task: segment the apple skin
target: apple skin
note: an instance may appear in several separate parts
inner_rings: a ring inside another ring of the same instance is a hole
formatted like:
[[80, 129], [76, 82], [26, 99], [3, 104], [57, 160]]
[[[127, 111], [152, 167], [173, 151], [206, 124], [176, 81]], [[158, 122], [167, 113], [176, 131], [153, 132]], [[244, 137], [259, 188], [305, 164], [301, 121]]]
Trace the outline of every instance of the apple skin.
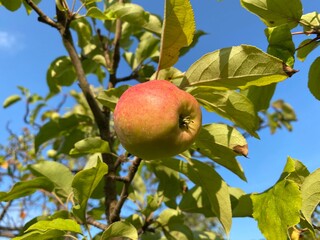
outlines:
[[147, 82], [138, 84], [127, 89], [120, 98], [115, 108], [114, 115], [114, 125], [115, 131], [123, 147], [130, 153], [143, 159], [148, 160], [170, 157], [181, 153], [189, 148], [195, 140], [200, 130], [202, 122], [202, 115], [199, 103], [192, 95], [180, 89], [173, 84], [166, 80], [154, 80]]

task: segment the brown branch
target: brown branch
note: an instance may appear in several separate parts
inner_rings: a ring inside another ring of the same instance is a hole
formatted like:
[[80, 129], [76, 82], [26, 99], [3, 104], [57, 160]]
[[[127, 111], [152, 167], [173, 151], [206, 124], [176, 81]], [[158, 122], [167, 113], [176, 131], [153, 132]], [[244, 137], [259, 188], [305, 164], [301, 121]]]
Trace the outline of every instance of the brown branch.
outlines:
[[126, 175], [127, 180], [124, 183], [120, 197], [115, 208], [110, 217], [111, 223], [120, 220], [120, 213], [123, 206], [128, 196], [128, 193], [130, 185], [139, 167], [142, 160], [141, 158], [136, 157], [133, 161], [131, 166], [129, 168], [129, 172], [127, 176]]
[[37, 13], [39, 17], [38, 16], [38, 21], [39, 21], [46, 24], [50, 25], [50, 26], [58, 29], [58, 25], [55, 21], [50, 18], [45, 14], [44, 13], [32, 0], [25, 0], [26, 3]]
[[95, 220], [95, 219], [90, 216], [89, 215], [86, 219], [87, 223], [93, 226], [102, 230], [105, 230], [108, 226]]

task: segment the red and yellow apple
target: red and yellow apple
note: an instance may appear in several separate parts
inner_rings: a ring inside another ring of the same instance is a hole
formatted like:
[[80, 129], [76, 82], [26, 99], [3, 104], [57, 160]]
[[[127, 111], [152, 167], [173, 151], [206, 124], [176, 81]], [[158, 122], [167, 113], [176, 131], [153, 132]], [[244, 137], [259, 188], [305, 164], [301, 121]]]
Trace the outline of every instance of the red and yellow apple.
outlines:
[[164, 80], [154, 80], [147, 82], [138, 84], [127, 89], [120, 98], [115, 108], [114, 115], [114, 127], [119, 140], [124, 148], [130, 153], [143, 159], [149, 160], [170, 157], [181, 153], [189, 148], [195, 140], [199, 131], [201, 126], [202, 116], [200, 107], [196, 99], [190, 94], [180, 89], [168, 81]]

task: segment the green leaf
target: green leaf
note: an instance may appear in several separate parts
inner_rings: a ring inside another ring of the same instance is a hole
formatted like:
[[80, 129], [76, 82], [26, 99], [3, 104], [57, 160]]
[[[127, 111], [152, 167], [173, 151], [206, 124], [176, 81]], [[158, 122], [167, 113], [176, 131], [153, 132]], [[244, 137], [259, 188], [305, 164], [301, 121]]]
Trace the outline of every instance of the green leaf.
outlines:
[[41, 161], [35, 164], [29, 165], [29, 169], [33, 172], [34, 175], [38, 176], [45, 177], [54, 184], [54, 190], [57, 195], [66, 199], [72, 193], [72, 189], [71, 184], [73, 180], [73, 176], [71, 172], [67, 167], [60, 163], [51, 161]]
[[304, 27], [304, 31], [310, 31], [319, 29], [320, 23], [320, 19], [319, 21], [320, 14], [316, 12], [310, 12], [312, 13], [308, 13], [301, 16], [300, 24]]
[[179, 204], [179, 209], [180, 209], [185, 212], [194, 213], [200, 213], [204, 215], [206, 217], [214, 217], [215, 215], [211, 210], [211, 205], [206, 193], [203, 191], [202, 187], [198, 186], [194, 186], [193, 188], [188, 190], [183, 196]]
[[309, 54], [315, 49], [319, 46], [319, 42], [312, 39], [304, 39], [306, 40], [302, 41], [298, 47], [297, 53], [297, 57], [300, 61], [304, 61]]
[[87, 17], [95, 18], [101, 20], [110, 20], [114, 18], [111, 18], [105, 15], [100, 9], [95, 6], [89, 8], [86, 14]]
[[73, 84], [76, 79], [76, 73], [72, 63], [69, 57], [64, 56], [56, 58], [53, 62], [52, 62], [47, 71], [47, 83], [52, 94], [57, 94], [60, 90], [60, 86], [69, 86]]
[[236, 129], [223, 124], [210, 124], [203, 126], [197, 138], [195, 143], [197, 151], [198, 151], [231, 171], [241, 178], [241, 179], [246, 180], [243, 170], [239, 163], [235, 160], [236, 154], [234, 148], [239, 147], [243, 147], [243, 154], [246, 155], [247, 153], [247, 143], [245, 139]]
[[70, 155], [84, 154], [93, 153], [110, 153], [109, 143], [103, 140], [99, 137], [91, 137], [79, 141], [75, 143], [74, 148], [70, 150]]
[[1, 2], [4, 7], [10, 11], [15, 11], [19, 9], [21, 5], [22, 1], [23, 0], [1, 0]]
[[65, 231], [57, 230], [49, 230], [45, 232], [43, 232], [39, 230], [34, 230], [21, 235], [23, 236], [18, 236], [12, 239], [15, 240], [35, 240], [33, 239], [42, 240], [55, 239], [63, 237], [66, 233]]
[[183, 224], [184, 222], [184, 216], [181, 212], [181, 211], [169, 208], [167, 208], [161, 212], [156, 220], [156, 222], [160, 224], [162, 226], [166, 226], [171, 223]]
[[18, 95], [12, 95], [8, 97], [8, 99], [7, 97], [3, 103], [3, 108], [6, 108], [17, 102], [21, 100], [21, 97]]
[[211, 207], [211, 211], [214, 212], [224, 228], [227, 234], [230, 232], [232, 218], [230, 196], [228, 190], [228, 186], [214, 169], [208, 165], [197, 160], [190, 160], [190, 164], [184, 162], [179, 160], [173, 159], [165, 159], [163, 160], [159, 160], [158, 163], [181, 173], [185, 175], [193, 182], [197, 185], [202, 187], [209, 200]]
[[296, 71], [287, 66], [285, 66], [281, 60], [270, 55], [255, 47], [246, 45], [241, 45], [239, 46], [225, 48], [206, 54], [194, 63], [187, 71], [180, 87], [184, 88], [190, 86], [210, 86], [220, 90], [239, 89], [244, 89], [250, 86], [263, 86], [282, 81], [296, 72]]
[[273, 186], [272, 188], [265, 192], [260, 194], [254, 194], [251, 196], [253, 204], [253, 215], [254, 219], [258, 221], [258, 225], [260, 230], [264, 235], [268, 239], [287, 240], [288, 234], [288, 227], [294, 226], [300, 222], [300, 212], [302, 202], [301, 195], [298, 184], [290, 180], [282, 180]]
[[86, 222], [86, 211], [87, 203], [91, 195], [100, 182], [100, 181], [108, 171], [108, 166], [99, 159], [96, 166], [92, 168], [80, 171], [74, 177], [72, 184], [74, 194], [76, 201], [79, 204], [73, 207], [73, 212], [84, 222]]
[[214, 232], [204, 231], [193, 231], [193, 240], [219, 240], [219, 239]]
[[[152, 162], [150, 162], [150, 166], [153, 172], [159, 180], [158, 190], [158, 194], [163, 196], [163, 200], [168, 207], [175, 208], [176, 206], [176, 197], [181, 193], [182, 193], [181, 181], [180, 180], [179, 173], [167, 167], [157, 164], [152, 164]], [[170, 184], [167, 183], [170, 182]]]
[[92, 29], [90, 24], [86, 18], [85, 19], [84, 17], [73, 20], [69, 26], [77, 32], [78, 39], [78, 43], [79, 47], [83, 48], [89, 44], [90, 44], [92, 36]]
[[320, 62], [320, 57], [318, 57], [311, 65], [309, 70], [308, 79], [308, 86], [310, 91], [316, 99], [320, 100], [320, 70], [319, 66]]
[[158, 70], [168, 68], [174, 65], [178, 60], [180, 53], [180, 49], [188, 46], [192, 43], [196, 27], [195, 24], [193, 9], [189, 0], [165, 0], [165, 7], [163, 29], [161, 40], [160, 56]]
[[75, 220], [69, 219], [68, 219], [57, 218], [50, 221], [50, 220], [39, 221], [29, 227], [25, 232], [29, 232], [35, 230], [45, 232], [51, 230], [55, 230], [68, 231], [78, 233], [82, 233], [81, 227], [80, 226]]
[[134, 70], [135, 69], [146, 60], [146, 59], [151, 57], [158, 51], [159, 39], [155, 37], [154, 36], [152, 33], [146, 32], [138, 39], [140, 40], [137, 48], [135, 52], [135, 57], [136, 63], [132, 66]]
[[288, 179], [293, 181], [300, 185], [303, 184], [306, 177], [309, 176], [310, 173], [306, 167], [303, 163], [297, 160], [290, 157], [288, 157], [287, 160], [286, 164], [282, 173], [280, 177], [279, 181], [282, 180]]
[[69, 132], [74, 129], [77, 128], [82, 125], [82, 126], [91, 123], [91, 119], [89, 116], [77, 114], [73, 114], [63, 118], [52, 119], [41, 127], [38, 133], [35, 137], [35, 151], [37, 152], [39, 149], [40, 145], [66, 132]]
[[52, 191], [54, 187], [53, 183], [49, 181], [46, 177], [38, 177], [31, 180], [18, 182], [13, 186], [9, 192], [1, 194], [0, 197], [0, 202], [3, 201], [8, 201], [16, 199], [27, 196], [32, 194], [36, 191], [42, 189], [43, 189], [50, 192]]
[[189, 52], [192, 48], [196, 46], [200, 38], [201, 37], [205, 35], [207, 35], [207, 33], [201, 30], [196, 30], [195, 34], [194, 35], [192, 43], [187, 47], [182, 48], [180, 51], [180, 57], [183, 56]]
[[252, 217], [253, 211], [253, 205], [251, 197], [251, 194], [244, 194], [236, 198], [231, 192], [232, 211], [232, 216], [235, 217]]
[[287, 24], [268, 28], [265, 31], [269, 44], [267, 52], [272, 55], [282, 60], [286, 64], [291, 67], [293, 67], [294, 62], [295, 46], [292, 39], [292, 35], [289, 28]]
[[303, 10], [302, 9], [302, 5], [300, 0], [258, 0], [260, 1], [252, 0], [241, 0], [241, 5], [249, 11], [259, 16], [262, 21], [269, 27], [280, 26], [278, 25], [288, 24], [291, 29], [297, 26], [299, 22], [302, 15]]
[[97, 99], [101, 104], [111, 109], [112, 110], [114, 110], [117, 103], [120, 97], [129, 87], [128, 85], [122, 85], [122, 86], [115, 88], [111, 88], [107, 90], [99, 92]]
[[178, 223], [170, 223], [162, 229], [166, 237], [166, 239], [173, 240], [179, 239], [180, 240], [188, 240], [193, 239], [193, 233], [189, 227], [185, 225]]
[[260, 87], [254, 86], [249, 87], [249, 88], [242, 91], [240, 92], [244, 95], [253, 103], [255, 111], [258, 112], [262, 110], [266, 110], [269, 108], [270, 102], [274, 94], [276, 88], [276, 84], [271, 84], [269, 85]]
[[131, 3], [116, 3], [112, 5], [106, 10], [105, 15], [112, 19], [120, 18], [123, 21], [128, 22], [134, 25], [138, 26], [142, 26], [148, 22], [149, 15], [140, 5]]
[[138, 233], [135, 227], [129, 223], [127, 222], [117, 221], [119, 222], [112, 223], [103, 233], [101, 237], [101, 239], [107, 240], [111, 239], [110, 240], [115, 237], [123, 237], [128, 238], [132, 240], [138, 240]]
[[180, 81], [181, 82], [183, 75], [183, 73], [179, 70], [173, 67], [168, 68], [164, 69], [158, 71], [158, 73], [154, 73], [150, 78], [151, 80], [155, 80], [156, 76], [159, 79], [164, 79], [169, 80], [175, 84], [175, 85], [179, 85]]
[[221, 116], [230, 120], [240, 127], [245, 130], [253, 136], [258, 137], [256, 132], [259, 126], [259, 119], [253, 105], [248, 98], [240, 93], [233, 91], [218, 91], [210, 87], [204, 86], [206, 87], [195, 87], [190, 89], [189, 93], [193, 95], [205, 109], [211, 112], [215, 112]]
[[301, 187], [302, 199], [302, 208], [301, 210], [304, 216], [309, 223], [312, 224], [312, 220], [311, 218], [314, 211], [320, 202], [320, 169], [318, 169], [312, 173], [307, 177], [305, 179]]

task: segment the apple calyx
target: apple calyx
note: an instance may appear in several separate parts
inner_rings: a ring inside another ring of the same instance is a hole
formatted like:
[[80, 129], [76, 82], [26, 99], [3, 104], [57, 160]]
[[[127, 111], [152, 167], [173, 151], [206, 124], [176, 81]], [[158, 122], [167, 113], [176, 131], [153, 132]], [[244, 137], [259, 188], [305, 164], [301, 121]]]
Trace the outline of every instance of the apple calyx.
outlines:
[[182, 130], [183, 129], [189, 130], [189, 125], [195, 121], [191, 120], [190, 116], [186, 116], [186, 117], [180, 115], [179, 118], [179, 126]]

